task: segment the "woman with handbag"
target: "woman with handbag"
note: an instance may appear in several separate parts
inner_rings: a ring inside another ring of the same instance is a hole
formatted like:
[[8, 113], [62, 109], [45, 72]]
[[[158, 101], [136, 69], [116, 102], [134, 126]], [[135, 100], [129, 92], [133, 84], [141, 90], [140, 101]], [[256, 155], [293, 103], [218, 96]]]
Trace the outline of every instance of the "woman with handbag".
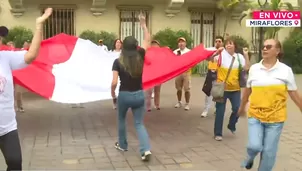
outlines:
[[[213, 80], [214, 82], [217, 78], [217, 58], [208, 61], [208, 70], [204, 84], [202, 90], [205, 94], [206, 95], [205, 100], [205, 105], [203, 112], [201, 113], [201, 117], [207, 117], [209, 111], [212, 106], [213, 100], [211, 94], [210, 94], [212, 86]], [[206, 49], [211, 50], [218, 50], [219, 48], [223, 47], [223, 43], [224, 39], [222, 36], [216, 36], [215, 41], [215, 47], [209, 48]], [[213, 57], [214, 58], [218, 56]]]
[[242, 167], [250, 170], [253, 166], [255, 157], [261, 152], [261, 156], [259, 164], [258, 171], [272, 171], [276, 160], [277, 152], [281, 134], [287, 115], [287, 93], [297, 106], [302, 112], [302, 105], [301, 96], [299, 95], [293, 72], [291, 68], [285, 64], [279, 61], [282, 52], [281, 43], [277, 40], [270, 39], [265, 41], [262, 51], [262, 61], [251, 66], [247, 82], [247, 87], [243, 92], [242, 102], [238, 112], [239, 116], [245, 116], [245, 111], [248, 101], [250, 104], [248, 108], [248, 135], [247, 156], [246, 160], [242, 163]]
[[213, 83], [211, 91], [211, 95], [213, 96], [213, 99], [216, 103], [216, 114], [214, 126], [214, 139], [218, 141], [222, 141], [222, 134], [224, 117], [227, 99], [229, 99], [231, 103], [232, 107], [232, 113], [229, 120], [227, 127], [234, 134], [236, 130], [236, 124], [238, 120], [238, 116], [237, 113], [240, 105], [241, 97], [241, 83], [239, 82], [244, 82], [244, 80], [242, 81], [240, 76], [242, 72], [240, 71], [246, 71], [249, 69], [250, 63], [247, 48], [244, 52], [244, 56], [238, 53], [235, 53], [236, 45], [235, 41], [229, 37], [225, 42], [225, 50], [223, 50], [219, 57], [218, 62], [217, 77], [217, 81]]

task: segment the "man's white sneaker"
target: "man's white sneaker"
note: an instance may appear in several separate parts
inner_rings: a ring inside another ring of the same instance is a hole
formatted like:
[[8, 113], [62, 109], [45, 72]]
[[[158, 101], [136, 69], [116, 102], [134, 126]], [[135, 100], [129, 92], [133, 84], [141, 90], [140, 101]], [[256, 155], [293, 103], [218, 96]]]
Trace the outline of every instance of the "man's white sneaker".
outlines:
[[180, 103], [179, 101], [177, 104], [176, 102], [175, 108], [180, 108], [182, 105], [181, 101]]
[[207, 117], [208, 115], [208, 111], [207, 113], [206, 111], [202, 113], [201, 116], [202, 117]]
[[149, 161], [152, 153], [150, 151], [146, 151], [145, 153], [144, 151], [144, 155], [143, 153], [141, 157], [142, 161]]
[[186, 111], [190, 110], [190, 108], [188, 104], [186, 104], [184, 108]]

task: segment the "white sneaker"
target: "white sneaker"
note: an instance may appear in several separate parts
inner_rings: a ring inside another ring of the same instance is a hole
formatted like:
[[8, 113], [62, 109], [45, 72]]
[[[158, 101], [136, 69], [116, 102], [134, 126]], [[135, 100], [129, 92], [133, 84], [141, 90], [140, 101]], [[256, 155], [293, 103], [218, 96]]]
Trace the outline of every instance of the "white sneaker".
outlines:
[[186, 104], [184, 108], [186, 111], [190, 110], [189, 104]]
[[180, 103], [179, 101], [177, 104], [176, 102], [175, 108], [180, 108], [182, 105], [181, 101]]
[[204, 111], [201, 115], [201, 117], [207, 117], [208, 116], [208, 112]]
[[142, 161], [149, 161], [152, 153], [149, 151], [145, 151], [147, 152], [144, 152], [141, 156]]

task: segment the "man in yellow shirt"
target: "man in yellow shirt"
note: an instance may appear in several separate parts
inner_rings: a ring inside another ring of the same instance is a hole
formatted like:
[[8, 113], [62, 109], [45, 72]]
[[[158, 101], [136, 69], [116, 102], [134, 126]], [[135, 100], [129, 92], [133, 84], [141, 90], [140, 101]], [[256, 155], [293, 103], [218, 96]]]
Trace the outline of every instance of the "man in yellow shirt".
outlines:
[[[189, 70], [182, 74], [176, 77], [175, 82], [175, 86], [177, 90], [177, 98], [178, 102], [176, 103], [175, 108], [180, 108], [182, 105], [181, 98], [182, 100], [182, 89], [184, 89], [185, 93], [185, 101], [186, 103], [184, 108], [185, 110], [189, 110], [190, 109], [189, 105], [190, 97], [191, 79], [191, 69], [189, 69]], [[179, 48], [174, 51], [175, 54], [181, 56], [181, 55], [190, 51], [191, 50], [186, 47], [186, 40], [184, 37], [180, 37], [178, 40], [178, 46]]]
[[[207, 117], [208, 115], [209, 109], [211, 108], [212, 104], [212, 97], [210, 94], [212, 86], [212, 82], [216, 80], [217, 76], [217, 70], [218, 64], [217, 66], [217, 61], [214, 56], [214, 60], [212, 60], [208, 61], [208, 70], [207, 74], [203, 87], [202, 91], [206, 94], [205, 103], [205, 107], [201, 115], [201, 117]], [[224, 38], [221, 36], [216, 36], [215, 41], [215, 47], [209, 48], [206, 49], [212, 50], [216, 50], [223, 46]]]

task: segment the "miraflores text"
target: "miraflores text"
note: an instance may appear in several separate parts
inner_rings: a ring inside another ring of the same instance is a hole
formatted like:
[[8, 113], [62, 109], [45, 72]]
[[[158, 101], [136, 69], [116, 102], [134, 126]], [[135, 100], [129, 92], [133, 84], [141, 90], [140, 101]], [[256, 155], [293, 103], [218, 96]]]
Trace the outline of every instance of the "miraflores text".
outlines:
[[289, 19], [283, 20], [279, 20], [281, 19], [276, 20], [272, 20], [254, 19], [247, 19], [246, 22], [246, 27], [300, 27], [301, 25], [300, 20], [287, 20]]

